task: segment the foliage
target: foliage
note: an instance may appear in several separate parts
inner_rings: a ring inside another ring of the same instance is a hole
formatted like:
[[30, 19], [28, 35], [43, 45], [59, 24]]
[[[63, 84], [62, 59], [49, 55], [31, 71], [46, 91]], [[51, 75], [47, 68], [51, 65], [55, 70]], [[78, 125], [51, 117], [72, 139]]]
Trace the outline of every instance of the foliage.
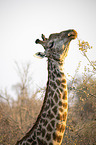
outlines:
[[64, 144], [81, 145], [93, 145], [93, 144], [95, 145], [96, 137], [95, 138], [96, 130], [96, 113], [95, 115], [96, 110], [95, 105], [96, 107], [96, 78], [90, 78], [90, 80], [85, 80], [89, 82], [87, 84], [84, 79], [83, 81], [82, 79], [82, 83], [79, 84], [80, 81], [78, 79], [78, 85], [75, 89], [74, 91], [76, 92], [75, 94], [76, 98], [74, 104], [71, 106], [69, 106], [68, 118], [66, 131], [65, 134], [63, 142]]
[[78, 40], [79, 49], [84, 57], [86, 57], [86, 58], [91, 66], [92, 66], [95, 71], [96, 71], [96, 60], [94, 61], [90, 61], [90, 60], [87, 55], [86, 52], [87, 54], [88, 49], [92, 49], [93, 47], [88, 44], [90, 43], [87, 42]]
[[[87, 55], [87, 51], [91, 48], [88, 42], [87, 42], [82, 41], [81, 43], [79, 39], [79, 49], [84, 57], [88, 60], [89, 63], [88, 66], [85, 66], [84, 71], [82, 74], [82, 77], [78, 77], [77, 79], [77, 74], [80, 67], [80, 63], [79, 63], [75, 74], [71, 81], [72, 83], [70, 84], [69, 82], [69, 95], [72, 97], [68, 99], [71, 101], [71, 105], [69, 105], [68, 117], [66, 130], [62, 145], [64, 144], [73, 145], [95, 145], [96, 141], [96, 106], [96, 84], [96, 61], [90, 61]], [[72, 105], [72, 101], [70, 100], [74, 100], [74, 102]]]
[[33, 89], [28, 87], [30, 82], [30, 78], [29, 71], [30, 67], [29, 64], [26, 65], [22, 67], [22, 69], [16, 64], [18, 69], [18, 73], [20, 77], [20, 82], [13, 86], [14, 90], [15, 90], [17, 95], [17, 99], [16, 101], [11, 98], [11, 97], [7, 92], [7, 90], [3, 91], [1, 91], [0, 96], [0, 145], [12, 145], [16, 143], [18, 139], [20, 139], [30, 128], [35, 121], [39, 112], [40, 108], [42, 104], [42, 103], [41, 99], [38, 99], [37, 96], [40, 91], [41, 93], [41, 90], [37, 90], [31, 94], [30, 89]]

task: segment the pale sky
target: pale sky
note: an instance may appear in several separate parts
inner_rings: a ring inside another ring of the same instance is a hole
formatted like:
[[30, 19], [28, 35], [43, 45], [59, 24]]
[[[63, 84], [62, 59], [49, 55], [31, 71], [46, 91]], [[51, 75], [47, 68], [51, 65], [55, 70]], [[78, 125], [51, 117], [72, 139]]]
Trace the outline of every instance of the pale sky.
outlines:
[[[14, 61], [17, 61], [20, 65], [23, 61], [23, 63], [31, 62], [32, 64], [32, 70], [34, 83], [34, 87], [39, 86], [41, 87], [46, 85], [47, 77], [47, 62], [45, 58], [41, 60], [33, 57], [34, 53], [38, 52], [39, 51], [43, 51], [43, 50], [42, 46], [38, 45], [35, 44], [35, 40], [38, 38], [40, 39], [42, 33], [47, 37], [52, 33], [58, 33], [65, 30], [70, 29], [74, 29], [78, 32], [78, 36], [80, 40], [88, 41], [91, 46], [93, 46], [93, 50], [88, 50], [88, 55], [91, 60], [95, 60], [96, 56], [96, 4], [96, 0], [0, 0], [0, 88], [4, 88], [6, 87], [10, 90], [11, 86], [15, 84], [19, 81], [17, 74], [15, 70], [15, 65]], [[74, 75], [74, 73], [79, 61], [82, 61], [82, 64], [86, 65], [88, 63], [86, 59], [81, 55], [79, 49], [78, 51], [78, 47], [77, 40], [73, 40], [70, 45], [70, 48], [68, 56], [66, 59], [64, 69], [65, 67], [65, 72]], [[81, 71], [82, 73], [82, 69], [81, 67]]]

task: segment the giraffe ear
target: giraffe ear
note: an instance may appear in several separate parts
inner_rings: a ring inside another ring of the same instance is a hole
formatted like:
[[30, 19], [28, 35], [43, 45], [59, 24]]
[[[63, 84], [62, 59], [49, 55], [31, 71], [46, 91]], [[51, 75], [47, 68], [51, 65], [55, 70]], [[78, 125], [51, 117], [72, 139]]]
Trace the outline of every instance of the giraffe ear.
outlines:
[[45, 53], [41, 52], [36, 52], [38, 53], [34, 54], [34, 56], [41, 59], [45, 57]]

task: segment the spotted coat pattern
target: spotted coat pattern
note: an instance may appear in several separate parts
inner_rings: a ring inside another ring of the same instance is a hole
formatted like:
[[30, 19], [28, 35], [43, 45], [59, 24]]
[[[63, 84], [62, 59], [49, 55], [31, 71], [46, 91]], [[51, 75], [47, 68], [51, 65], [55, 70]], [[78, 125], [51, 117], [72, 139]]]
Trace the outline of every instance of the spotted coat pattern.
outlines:
[[[67, 88], [66, 78], [65, 76], [63, 66], [64, 61], [57, 61], [59, 60], [55, 59], [54, 58], [51, 54], [49, 57], [49, 50], [47, 50], [47, 53], [45, 53], [48, 58], [48, 80], [47, 85], [46, 92], [42, 108], [41, 109], [40, 113], [35, 123], [29, 132], [19, 141], [18, 141], [16, 145], [61, 145], [65, 129], [67, 117], [68, 104], [67, 95], [68, 97]], [[72, 35], [74, 31], [74, 40], [77, 35], [76, 31], [72, 30], [66, 32], [67, 34], [68, 35], [70, 31], [71, 33], [72, 31]], [[54, 35], [50, 37], [54, 38], [54, 43], [56, 43], [57, 39], [55, 38], [57, 34]], [[43, 35], [43, 40], [48, 44], [49, 42]], [[51, 44], [50, 48], [56, 46], [56, 44]], [[69, 47], [67, 46], [69, 45], [65, 45], [65, 48]], [[64, 57], [66, 54], [61, 58], [64, 60]], [[43, 43], [38, 40], [38, 43]], [[62, 54], [60, 50], [60, 55]], [[45, 48], [45, 43], [44, 46]], [[48, 57], [47, 55], [48, 52]], [[58, 58], [60, 58], [59, 56]], [[46, 52], [46, 49], [45, 50]], [[59, 51], [58, 52], [59, 54]]]

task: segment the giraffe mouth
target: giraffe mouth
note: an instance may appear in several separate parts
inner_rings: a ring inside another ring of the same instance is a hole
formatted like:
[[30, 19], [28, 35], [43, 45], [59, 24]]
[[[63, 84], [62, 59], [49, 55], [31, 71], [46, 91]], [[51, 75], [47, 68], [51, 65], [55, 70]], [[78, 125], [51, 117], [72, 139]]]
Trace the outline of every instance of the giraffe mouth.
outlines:
[[72, 39], [76, 39], [77, 37], [77, 32], [74, 30], [68, 33], [68, 38]]

